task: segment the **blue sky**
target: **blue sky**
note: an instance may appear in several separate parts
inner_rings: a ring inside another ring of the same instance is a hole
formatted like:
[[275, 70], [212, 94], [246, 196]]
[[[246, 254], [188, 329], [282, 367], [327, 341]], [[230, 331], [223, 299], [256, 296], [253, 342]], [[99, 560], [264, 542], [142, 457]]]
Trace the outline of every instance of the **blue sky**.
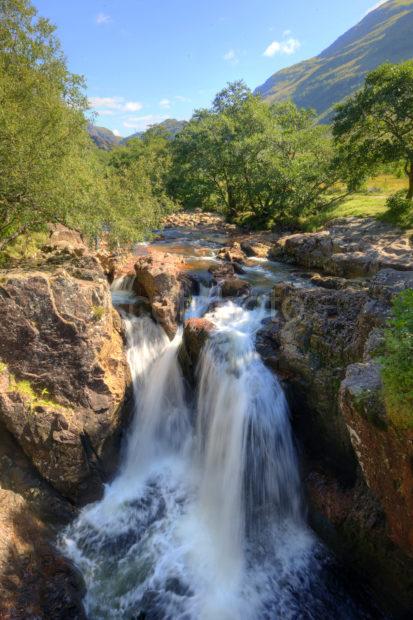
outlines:
[[208, 107], [214, 95], [229, 81], [243, 78], [252, 89], [264, 82], [275, 71], [317, 54], [358, 21], [375, 5], [375, 0], [83, 0], [33, 0], [40, 13], [55, 23], [71, 70], [84, 75], [87, 81], [87, 92], [92, 106], [99, 115], [94, 122], [125, 136], [167, 118], [187, 119], [195, 108]]

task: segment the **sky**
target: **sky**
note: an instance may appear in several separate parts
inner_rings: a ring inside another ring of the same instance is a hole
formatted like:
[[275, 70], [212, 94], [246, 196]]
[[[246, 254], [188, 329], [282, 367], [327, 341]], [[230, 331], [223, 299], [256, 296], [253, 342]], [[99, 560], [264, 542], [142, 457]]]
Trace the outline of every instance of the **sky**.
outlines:
[[195, 109], [209, 106], [215, 94], [231, 81], [243, 79], [252, 90], [260, 85], [276, 71], [318, 54], [379, 3], [369, 0], [32, 0], [41, 15], [47, 17], [54, 23], [71, 71], [85, 76], [90, 106], [96, 114], [94, 124], [107, 127], [119, 135], [126, 136], [168, 118], [189, 119]]

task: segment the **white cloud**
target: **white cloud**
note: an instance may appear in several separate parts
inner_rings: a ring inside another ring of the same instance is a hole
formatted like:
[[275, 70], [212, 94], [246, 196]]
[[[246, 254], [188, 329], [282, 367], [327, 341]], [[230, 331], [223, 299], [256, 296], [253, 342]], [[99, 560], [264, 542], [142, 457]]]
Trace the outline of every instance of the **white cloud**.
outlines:
[[389, 0], [381, 0], [378, 2], [368, 10], [365, 14], [365, 16], [372, 12], [387, 2]]
[[96, 17], [96, 23], [99, 25], [103, 25], [108, 23], [112, 20], [111, 19], [110, 15], [103, 13], [99, 13]]
[[118, 129], [114, 129], [113, 132], [114, 135], [118, 137], [121, 137], [121, 135]]
[[187, 97], [178, 95], [179, 96], [175, 96], [175, 99], [180, 102], [191, 102], [191, 99]]
[[151, 125], [159, 123], [168, 118], [168, 116], [162, 115], [152, 115], [137, 116], [133, 117], [129, 117], [123, 122], [123, 126], [127, 129], [138, 131], [143, 131], [147, 129]]
[[142, 109], [143, 105], [139, 102], [126, 102], [124, 106], [124, 110], [128, 112], [136, 112]]
[[124, 113], [137, 112], [143, 108], [143, 104], [141, 102], [133, 101], [128, 101], [121, 97], [89, 97], [89, 105], [97, 110], [99, 114], [110, 115], [114, 113], [115, 111]]
[[223, 59], [228, 62], [232, 64], [237, 64], [239, 61], [237, 54], [237, 53], [234, 49], [230, 49], [229, 51], [224, 54]]
[[273, 41], [266, 49], [263, 54], [264, 56], [268, 57], [272, 57], [276, 54], [291, 55], [295, 53], [301, 46], [300, 40], [290, 37], [282, 41]]
[[109, 109], [104, 109], [106, 110], [99, 110], [98, 113], [99, 116], [112, 116], [114, 115], [114, 111]]
[[290, 30], [285, 30], [283, 33], [283, 38], [285, 38], [289, 37], [292, 33], [292, 31]]
[[164, 109], [170, 109], [171, 105], [171, 101], [169, 99], [165, 98], [159, 102], [159, 106]]

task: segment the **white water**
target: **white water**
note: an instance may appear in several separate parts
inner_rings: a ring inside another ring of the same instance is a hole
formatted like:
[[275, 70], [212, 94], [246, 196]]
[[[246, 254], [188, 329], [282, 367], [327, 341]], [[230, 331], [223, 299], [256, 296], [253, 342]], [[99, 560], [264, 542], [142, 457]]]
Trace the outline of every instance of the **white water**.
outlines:
[[[216, 325], [215, 333], [203, 351], [198, 370], [198, 384], [195, 404], [189, 406], [177, 356], [182, 337], [180, 331], [171, 343], [161, 329], [148, 317], [124, 316], [128, 345], [128, 358], [133, 379], [136, 410], [128, 438], [124, 461], [118, 477], [106, 489], [103, 500], [83, 510], [76, 522], [67, 529], [62, 544], [66, 552], [80, 567], [87, 585], [86, 610], [90, 619], [250, 620], [323, 617], [305, 613], [302, 598], [308, 589], [310, 564], [317, 545], [303, 522], [298, 470], [284, 395], [278, 381], [265, 367], [255, 350], [254, 339], [266, 312], [263, 306], [250, 312], [228, 301], [206, 315]], [[192, 316], [204, 314], [212, 297], [204, 288], [187, 313]], [[118, 290], [132, 285], [123, 281], [115, 284]], [[336, 618], [353, 618], [350, 613]], [[312, 567], [314, 574], [321, 566]]]

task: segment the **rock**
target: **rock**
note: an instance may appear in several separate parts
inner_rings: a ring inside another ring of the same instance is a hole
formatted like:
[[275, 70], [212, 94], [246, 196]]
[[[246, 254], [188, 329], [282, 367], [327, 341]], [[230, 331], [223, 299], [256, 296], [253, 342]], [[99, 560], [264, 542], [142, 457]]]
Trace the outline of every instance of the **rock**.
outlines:
[[316, 462], [323, 475], [306, 480], [313, 526], [326, 542], [341, 553], [350, 554], [356, 568], [369, 576], [373, 585], [395, 609], [404, 613], [413, 606], [413, 466], [413, 430], [396, 427], [388, 415], [383, 397], [378, 358], [383, 352], [384, 332], [394, 296], [412, 285], [412, 272], [383, 269], [373, 276], [370, 282], [358, 289], [351, 284], [342, 289], [310, 288], [295, 288], [285, 282], [274, 286], [272, 298], [273, 316], [257, 335], [257, 346], [265, 362], [284, 378], [293, 414], [294, 429], [309, 465]]
[[180, 271], [178, 257], [167, 254], [158, 253], [150, 256], [139, 258], [135, 265], [135, 289], [138, 295], [147, 297], [151, 306], [153, 318], [162, 325], [169, 337], [173, 338], [177, 331], [178, 325], [188, 304], [192, 288], [191, 280]]
[[329, 274], [341, 277], [367, 277], [375, 274], [381, 269], [391, 268], [403, 271], [413, 270], [413, 252], [406, 234], [395, 228], [371, 218], [357, 218], [353, 217], [334, 220], [328, 224], [326, 229], [319, 232], [289, 235], [279, 239], [272, 253], [289, 261], [307, 268], [318, 268]]
[[323, 276], [319, 274], [314, 274], [310, 279], [311, 284], [318, 287], [335, 290], [339, 290], [348, 287], [349, 283], [348, 279], [330, 276]]
[[182, 343], [179, 350], [178, 356], [184, 376], [191, 384], [195, 384], [195, 374], [202, 350], [215, 328], [214, 324], [210, 321], [204, 318], [193, 318], [186, 321], [185, 324]]
[[245, 241], [241, 243], [241, 249], [247, 257], [269, 258], [271, 250], [271, 245], [266, 244], [258, 242], [251, 241], [251, 242]]
[[228, 278], [222, 281], [221, 286], [221, 291], [222, 297], [237, 297], [246, 294], [250, 291], [250, 285], [245, 281], [235, 277], [231, 277], [233, 278]]
[[29, 271], [19, 270], [0, 274], [0, 310], [2, 317], [0, 328], [0, 418], [42, 476], [64, 495], [73, 501], [81, 503], [99, 497], [102, 492], [102, 481], [113, 472], [116, 462], [115, 452], [120, 431], [125, 421], [122, 410], [129, 379], [129, 372], [123, 349], [120, 317], [112, 308], [110, 290], [98, 261], [92, 257], [76, 258], [58, 267], [46, 265], [50, 270]]
[[48, 244], [51, 248], [58, 249], [78, 250], [80, 255], [88, 253], [88, 247], [83, 237], [79, 232], [57, 223], [57, 224], [48, 224], [49, 232], [49, 237]]
[[[360, 575], [362, 582], [374, 591], [374, 601], [389, 611], [389, 618], [408, 618], [413, 605], [413, 561], [389, 540], [386, 527], [386, 520], [380, 504], [360, 476], [354, 486], [348, 487], [339, 484], [336, 478], [316, 464], [312, 465], [304, 480], [308, 500], [310, 525], [334, 552], [345, 561], [350, 562], [353, 570]], [[378, 612], [377, 617], [382, 617]]]
[[340, 388], [340, 409], [348, 427], [352, 443], [366, 483], [380, 503], [386, 515], [391, 540], [413, 558], [413, 470], [412, 466], [413, 448], [413, 429], [403, 430], [395, 428], [388, 420], [383, 396], [379, 365], [373, 362], [350, 365]]
[[83, 580], [70, 562], [61, 556], [51, 543], [52, 533], [32, 512], [28, 504], [20, 495], [8, 490], [0, 489], [0, 617], [5, 619], [24, 620], [30, 618], [42, 620], [57, 619], [86, 620], [81, 601], [85, 590]]
[[318, 452], [322, 452], [341, 475], [354, 479], [357, 464], [344, 420], [339, 414], [338, 401], [338, 391], [340, 383], [345, 375], [347, 365], [362, 358], [364, 345], [368, 334], [359, 325], [359, 316], [368, 299], [366, 292], [352, 290], [298, 289], [283, 283], [275, 286], [273, 298], [274, 304], [279, 307], [282, 326], [277, 336], [280, 345], [277, 349], [278, 367], [281, 372], [290, 377], [290, 384], [297, 400], [297, 409], [301, 411], [302, 432], [306, 435], [306, 440]]
[[382, 302], [389, 303], [393, 300], [396, 295], [407, 289], [413, 289], [413, 270], [400, 272], [393, 269], [382, 269], [376, 276], [371, 279], [369, 286], [369, 292], [371, 297], [377, 299]]
[[233, 263], [238, 263], [243, 264], [246, 260], [246, 256], [242, 250], [240, 245], [238, 242], [234, 242], [230, 247], [225, 247], [221, 249], [218, 253], [218, 257], [226, 261]]
[[232, 278], [235, 274], [234, 264], [230, 263], [221, 263], [223, 264], [215, 265], [211, 266], [208, 271], [209, 271], [216, 282], [218, 282], [226, 278]]

